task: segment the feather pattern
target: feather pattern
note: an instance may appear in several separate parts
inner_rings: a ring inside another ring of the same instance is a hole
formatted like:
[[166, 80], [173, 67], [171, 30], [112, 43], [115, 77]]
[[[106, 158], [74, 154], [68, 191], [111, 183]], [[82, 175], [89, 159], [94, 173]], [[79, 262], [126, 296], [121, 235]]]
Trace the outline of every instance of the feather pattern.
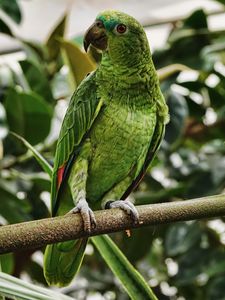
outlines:
[[95, 73], [92, 73], [88, 76], [87, 76], [75, 92], [72, 97], [69, 104], [61, 129], [56, 149], [53, 173], [52, 180], [51, 197], [52, 211], [54, 216], [56, 213], [55, 207], [58, 207], [57, 202], [57, 194], [62, 184], [65, 177], [64, 171], [69, 169], [68, 162], [70, 165], [72, 161], [70, 159], [74, 153], [78, 151], [84, 137], [87, 136], [87, 133], [98, 114], [102, 105], [102, 103], [97, 95], [96, 89], [97, 89], [96, 81], [95, 77]]

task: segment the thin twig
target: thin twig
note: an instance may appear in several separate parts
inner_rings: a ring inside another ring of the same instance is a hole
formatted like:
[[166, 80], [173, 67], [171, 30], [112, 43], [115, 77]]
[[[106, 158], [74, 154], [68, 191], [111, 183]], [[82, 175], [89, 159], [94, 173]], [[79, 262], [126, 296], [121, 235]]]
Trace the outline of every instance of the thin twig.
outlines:
[[160, 82], [162, 82], [164, 81], [175, 74], [179, 73], [183, 71], [192, 71], [195, 69], [192, 69], [184, 65], [180, 64], [172, 64], [165, 67], [158, 69], [157, 72], [159, 79]]
[[[142, 24], [145, 28], [150, 27], [165, 25], [169, 24], [173, 24], [175, 23], [184, 21], [187, 17], [187, 14], [184, 15], [179, 17], [171, 17], [165, 18], [161, 20], [160, 19], [158, 20], [152, 18], [152, 20], [145, 20]], [[224, 14], [225, 12], [224, 8], [220, 8], [209, 12], [206, 12], [206, 16], [208, 17], [217, 15]]]

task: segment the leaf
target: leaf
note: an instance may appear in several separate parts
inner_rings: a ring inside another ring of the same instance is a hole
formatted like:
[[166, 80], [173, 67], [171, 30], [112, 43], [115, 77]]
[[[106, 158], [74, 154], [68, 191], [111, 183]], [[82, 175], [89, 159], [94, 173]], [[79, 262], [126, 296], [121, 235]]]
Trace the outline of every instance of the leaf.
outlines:
[[5, 106], [9, 129], [21, 135], [26, 139], [32, 144], [36, 144], [44, 140], [47, 136], [50, 130], [52, 114], [52, 108], [44, 101], [42, 97], [34, 93], [26, 93], [24, 92], [20, 93], [15, 90], [11, 89], [10, 90], [5, 100]]
[[3, 139], [6, 135], [8, 130], [7, 128], [6, 117], [6, 113], [4, 108], [1, 102], [0, 105], [0, 139]]
[[11, 30], [7, 24], [1, 19], [0, 20], [0, 32], [8, 35], [13, 36], [13, 34]]
[[[37, 184], [38, 183], [34, 181], [36, 180], [32, 180], [33, 184], [31, 189], [27, 192], [27, 197], [31, 203], [31, 207], [30, 214], [31, 214], [33, 219], [39, 219], [49, 217], [49, 211], [47, 207], [45, 202], [42, 199], [41, 195], [43, 191], [46, 191], [46, 189], [42, 189], [42, 187]], [[49, 177], [47, 181], [48, 182], [49, 188], [50, 188], [50, 184]], [[47, 178], [49, 176], [46, 174]], [[51, 189], [49, 189], [47, 190], [49, 191]]]
[[63, 56], [67, 65], [69, 66], [70, 72], [73, 88], [79, 84], [84, 78], [87, 74], [91, 72], [96, 68], [95, 64], [87, 54], [81, 51], [81, 50], [75, 43], [68, 41], [64, 40], [60, 40], [62, 51], [63, 49]]
[[29, 216], [27, 212], [28, 212], [29, 206], [26, 201], [22, 201], [16, 197], [13, 193], [1, 185], [0, 186], [0, 195], [1, 199], [0, 204], [0, 212], [3, 217], [10, 223], [17, 223], [22, 222], [26, 220], [28, 221], [29, 220]]
[[208, 26], [207, 21], [207, 17], [205, 13], [202, 9], [201, 9], [194, 11], [184, 22], [184, 27], [196, 29], [201, 29], [206, 28], [207, 30]]
[[13, 272], [14, 268], [14, 254], [12, 253], [8, 253], [6, 254], [0, 255], [0, 264], [1, 266], [0, 271], [5, 272], [3, 273], [7, 273], [9, 274]]
[[[220, 275], [224, 274], [225, 262], [225, 254], [223, 249], [218, 250], [217, 248], [200, 248], [200, 246], [196, 246], [186, 252], [182, 255], [178, 257], [176, 261], [179, 266], [178, 272], [175, 277], [177, 285], [184, 286], [182, 285], [192, 284], [196, 281], [201, 274], [205, 274], [208, 279], [215, 277], [216, 275]], [[203, 238], [205, 237], [202, 233], [201, 237]]]
[[[1, 9], [10, 17], [18, 24], [21, 22], [22, 18], [21, 11], [19, 6], [16, 0], [9, 0], [11, 1], [5, 0], [0, 0], [0, 9]], [[0, 27], [1, 29], [1, 25]]]
[[59, 22], [50, 34], [46, 42], [46, 44], [48, 51], [49, 60], [56, 60], [60, 53], [60, 47], [59, 38], [63, 38], [64, 36], [66, 26], [67, 18], [67, 12], [66, 12], [59, 21]]
[[224, 92], [219, 90], [220, 89], [212, 88], [208, 88], [208, 93], [211, 101], [211, 105], [216, 111], [220, 112], [225, 103], [224, 98]]
[[38, 263], [33, 261], [30, 261], [29, 264], [27, 264], [25, 271], [29, 274], [34, 282], [38, 282], [44, 285], [46, 285], [46, 281], [44, 277], [43, 270], [42, 266]]
[[201, 90], [207, 86], [202, 82], [200, 80], [196, 80], [194, 81], [187, 81], [179, 83], [182, 86], [190, 90], [191, 91], [193, 91], [197, 93], [200, 93]]
[[172, 91], [170, 91], [167, 98], [167, 103], [169, 107], [170, 118], [170, 122], [167, 126], [165, 136], [165, 140], [171, 145], [178, 141], [181, 137], [185, 127], [186, 120], [188, 116], [188, 109], [187, 104], [185, 98], [181, 95]]
[[205, 115], [206, 111], [206, 107], [202, 104], [198, 104], [192, 100], [189, 96], [186, 96], [186, 104], [187, 102], [190, 117], [192, 117], [196, 119], [197, 121], [202, 122], [203, 118]]
[[32, 153], [37, 161], [46, 173], [51, 177], [52, 175], [52, 168], [45, 158], [27, 141], [24, 138], [13, 132], [10, 133], [13, 135], [23, 143]]
[[[186, 188], [185, 185], [179, 183], [174, 187], [164, 188], [166, 187], [161, 187], [161, 189], [157, 190], [140, 191], [135, 193], [135, 204], [137, 205], [150, 204], [162, 202], [168, 202], [169, 200], [170, 199], [176, 197], [182, 197], [183, 194]], [[150, 190], [151, 186], [149, 183], [149, 188]]]
[[13, 299], [32, 300], [53, 300], [57, 299], [62, 300], [72, 300], [74, 299], [61, 293], [32, 284], [7, 274], [0, 272], [0, 295], [8, 296], [9, 298], [13, 297]]
[[215, 0], [218, 2], [224, 5], [225, 5], [225, 0]]
[[128, 259], [130, 262], [134, 263], [142, 259], [142, 258], [146, 256], [150, 249], [151, 248], [153, 239], [157, 236], [153, 235], [154, 231], [155, 230], [150, 227], [145, 227], [147, 228], [138, 228], [132, 231], [132, 235], [128, 239], [125, 235], [124, 237], [120, 244], [121, 249], [123, 253]]
[[214, 278], [211, 280], [207, 287], [207, 294], [206, 292], [207, 297], [206, 300], [216, 299], [225, 300], [225, 284], [224, 286], [225, 279], [225, 275], [222, 275], [222, 276]]
[[20, 39], [20, 41], [23, 45], [23, 50], [25, 51], [27, 59], [29, 62], [39, 65], [43, 64], [43, 61], [46, 61], [48, 56], [48, 50], [46, 46], [40, 42], [36, 41], [32, 41], [23, 39]]
[[93, 243], [100, 253], [101, 255], [112, 271], [121, 282], [126, 291], [131, 298], [132, 299], [148, 299], [157, 300], [157, 298], [152, 291], [149, 285], [145, 281], [138, 271], [133, 267], [124, 255], [110, 238], [108, 235], [104, 235], [99, 236], [91, 237]]
[[199, 243], [201, 236], [201, 231], [198, 223], [186, 224], [188, 223], [179, 223], [170, 226], [168, 231], [167, 232], [165, 240], [165, 249], [169, 257], [172, 256], [172, 257], [180, 254], [184, 253], [194, 246], [194, 245]]
[[37, 94], [41, 95], [46, 102], [51, 102], [53, 101], [53, 97], [48, 80], [48, 79], [45, 72], [43, 68], [40, 64], [38, 65], [35, 64], [30, 61], [26, 60], [19, 62], [24, 74], [27, 81], [32, 91], [36, 92]]

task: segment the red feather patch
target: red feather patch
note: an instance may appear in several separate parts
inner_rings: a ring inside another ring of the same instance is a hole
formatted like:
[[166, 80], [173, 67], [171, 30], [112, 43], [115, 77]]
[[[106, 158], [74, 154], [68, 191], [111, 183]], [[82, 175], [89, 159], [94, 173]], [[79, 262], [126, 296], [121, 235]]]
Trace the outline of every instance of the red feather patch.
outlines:
[[64, 172], [65, 168], [65, 166], [63, 166], [59, 168], [57, 172], [57, 188], [59, 189], [60, 186], [62, 182]]

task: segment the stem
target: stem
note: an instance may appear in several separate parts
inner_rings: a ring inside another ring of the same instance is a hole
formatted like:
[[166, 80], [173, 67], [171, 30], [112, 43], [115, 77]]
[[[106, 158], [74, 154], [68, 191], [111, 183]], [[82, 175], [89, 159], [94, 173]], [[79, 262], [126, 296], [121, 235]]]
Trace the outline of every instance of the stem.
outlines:
[[[181, 22], [186, 19], [186, 13], [184, 16], [178, 17], [173, 17], [165, 18], [161, 20], [155, 20], [154, 18], [150, 18], [153, 20], [145, 20], [145, 22], [142, 22], [142, 24], [145, 28], [150, 27], [165, 25], [169, 24], [173, 24], [179, 22]], [[225, 12], [223, 8], [219, 8], [209, 12], [206, 12], [206, 16], [208, 17], [217, 15], [224, 14]]]
[[179, 73], [183, 71], [192, 71], [195, 69], [190, 69], [190, 68], [184, 65], [180, 64], [172, 64], [157, 70], [158, 75], [160, 83], [164, 81], [175, 74]]
[[[92, 230], [90, 236], [121, 231], [128, 229], [152, 225], [156, 225], [181, 221], [195, 220], [205, 218], [219, 217], [225, 215], [225, 194], [183, 201], [148, 205], [137, 206], [140, 222], [136, 225], [132, 224], [130, 217], [125, 213], [119, 209], [114, 209], [113, 213], [109, 210], [96, 211], [95, 214], [97, 224], [96, 228]], [[0, 254], [7, 253], [13, 251], [42, 247], [43, 245], [89, 236], [83, 229], [83, 225], [79, 214], [69, 215], [57, 217], [10, 225], [0, 226]]]

